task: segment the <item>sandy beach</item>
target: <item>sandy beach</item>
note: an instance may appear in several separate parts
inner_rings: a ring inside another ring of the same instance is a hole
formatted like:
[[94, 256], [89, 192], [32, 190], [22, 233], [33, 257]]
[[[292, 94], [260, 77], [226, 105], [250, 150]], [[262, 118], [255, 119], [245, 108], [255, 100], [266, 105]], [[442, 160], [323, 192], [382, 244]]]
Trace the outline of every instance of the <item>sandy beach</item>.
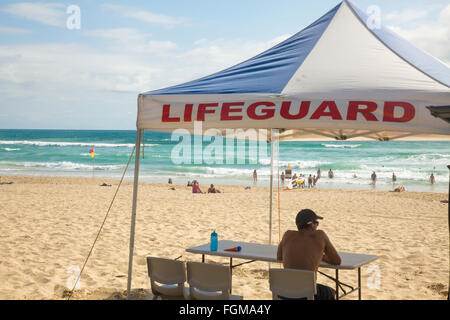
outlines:
[[[324, 218], [318, 229], [324, 229], [338, 250], [378, 255], [379, 259], [362, 269], [363, 299], [446, 299], [449, 256], [447, 206], [439, 201], [448, 199], [448, 194], [407, 192], [332, 190], [303, 190], [281, 191], [281, 236], [287, 229], [295, 229], [295, 215], [300, 209], [311, 208]], [[0, 250], [2, 257], [0, 264], [0, 299], [64, 299], [67, 286], [72, 283], [74, 269], [81, 268], [106, 214], [119, 182], [95, 179], [61, 178], [1, 177], [3, 182], [14, 182], [8, 185], [0, 185]], [[134, 298], [145, 299], [151, 298], [150, 288], [145, 257], [149, 255], [191, 261], [201, 261], [201, 256], [184, 252], [186, 248], [209, 242], [210, 233], [215, 229], [221, 239], [264, 243], [268, 242], [269, 215], [269, 188], [252, 186], [251, 190], [244, 190], [244, 186], [215, 186], [225, 193], [219, 194], [192, 194], [189, 187], [174, 185], [176, 191], [170, 190], [166, 184], [140, 183], [139, 191], [132, 289]], [[132, 193], [132, 183], [124, 181], [82, 276], [79, 290], [75, 291], [73, 299], [122, 299], [126, 290]], [[243, 265], [233, 270], [233, 293], [243, 295], [245, 299], [271, 299], [268, 280], [268, 264], [260, 262]], [[272, 240], [277, 244], [279, 236], [278, 204], [275, 191]], [[341, 271], [340, 278], [343, 282], [356, 285], [358, 274], [354, 271]], [[331, 281], [319, 274], [317, 282], [333, 286]], [[228, 259], [208, 258], [206, 262], [229, 263]], [[373, 285], [376, 271], [379, 270], [379, 287]], [[352, 294], [346, 299], [357, 299], [357, 294]], [[208, 186], [201, 184], [201, 190], [206, 191]], [[334, 271], [322, 269], [333, 276]], [[100, 187], [104, 182], [113, 186]]]

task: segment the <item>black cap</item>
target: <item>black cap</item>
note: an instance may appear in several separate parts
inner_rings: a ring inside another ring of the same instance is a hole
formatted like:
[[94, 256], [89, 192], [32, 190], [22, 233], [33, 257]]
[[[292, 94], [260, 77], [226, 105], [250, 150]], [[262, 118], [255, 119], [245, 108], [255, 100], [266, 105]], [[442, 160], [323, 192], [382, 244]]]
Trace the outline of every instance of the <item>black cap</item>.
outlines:
[[307, 225], [319, 219], [323, 219], [323, 217], [316, 215], [315, 212], [309, 209], [303, 209], [297, 214], [296, 219], [296, 225], [299, 227]]

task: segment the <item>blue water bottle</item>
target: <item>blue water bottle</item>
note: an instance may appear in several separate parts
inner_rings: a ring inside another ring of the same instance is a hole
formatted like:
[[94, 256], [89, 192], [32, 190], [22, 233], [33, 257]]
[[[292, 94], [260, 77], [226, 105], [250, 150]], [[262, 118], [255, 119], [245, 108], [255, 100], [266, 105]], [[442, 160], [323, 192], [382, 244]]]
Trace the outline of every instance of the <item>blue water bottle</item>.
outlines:
[[211, 233], [210, 248], [211, 251], [217, 251], [218, 247], [218, 236], [216, 232], [214, 231], [215, 232]]

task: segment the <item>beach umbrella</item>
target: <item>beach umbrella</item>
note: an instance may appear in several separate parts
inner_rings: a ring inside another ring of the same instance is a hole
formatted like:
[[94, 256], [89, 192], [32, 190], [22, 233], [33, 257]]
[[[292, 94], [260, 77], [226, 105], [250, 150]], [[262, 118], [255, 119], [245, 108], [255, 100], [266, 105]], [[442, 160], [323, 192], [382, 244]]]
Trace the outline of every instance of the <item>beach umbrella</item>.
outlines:
[[[201, 122], [202, 130], [249, 129], [269, 129], [271, 143], [275, 129], [281, 132], [277, 135], [281, 140], [314, 135], [344, 140], [362, 136], [384, 141], [415, 135], [433, 134], [450, 136], [450, 124], [444, 120], [434, 117], [426, 107], [433, 106], [445, 106], [450, 104], [450, 70], [447, 65], [411, 44], [380, 24], [376, 23], [362, 11], [348, 1], [343, 1], [316, 21], [290, 38], [254, 57], [227, 69], [193, 81], [167, 88], [143, 93], [138, 96], [137, 134], [128, 280], [127, 289], [130, 294], [139, 170], [139, 157], [141, 136], [145, 130], [170, 132], [180, 128], [192, 130]], [[272, 196], [270, 202], [270, 227], [272, 218]], [[273, 169], [273, 155], [271, 165]]]

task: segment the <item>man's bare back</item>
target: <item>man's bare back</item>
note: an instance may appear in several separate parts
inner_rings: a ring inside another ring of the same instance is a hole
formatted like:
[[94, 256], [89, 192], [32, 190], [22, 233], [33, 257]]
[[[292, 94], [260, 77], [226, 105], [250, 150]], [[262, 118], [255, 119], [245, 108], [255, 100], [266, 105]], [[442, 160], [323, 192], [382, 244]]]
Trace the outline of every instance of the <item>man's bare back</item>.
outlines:
[[278, 247], [277, 258], [278, 260], [283, 262], [284, 268], [288, 268], [306, 270], [317, 271], [318, 267], [323, 259], [327, 263], [339, 265], [341, 262], [341, 258], [332, 244], [324, 231], [320, 230], [303, 229], [298, 231], [287, 231], [284, 235], [282, 240]]

